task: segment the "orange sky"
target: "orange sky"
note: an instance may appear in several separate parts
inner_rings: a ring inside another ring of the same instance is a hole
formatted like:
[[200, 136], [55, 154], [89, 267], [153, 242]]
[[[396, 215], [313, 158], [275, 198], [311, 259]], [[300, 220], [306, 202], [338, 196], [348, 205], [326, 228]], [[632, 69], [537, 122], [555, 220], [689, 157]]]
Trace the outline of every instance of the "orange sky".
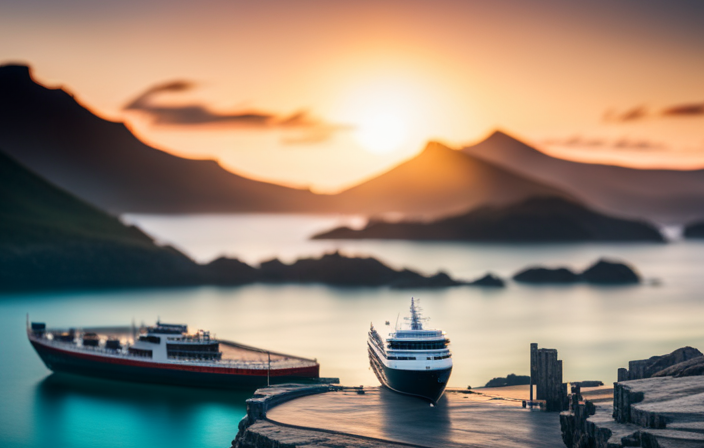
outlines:
[[[704, 2], [635, 0], [575, 2], [548, 0], [358, 2], [230, 1], [132, 1], [112, 2], [27, 0], [6, 2], [0, 15], [0, 62], [21, 61], [32, 65], [38, 81], [67, 87], [84, 104], [110, 119], [125, 120], [140, 137], [156, 146], [187, 157], [214, 158], [235, 171], [259, 178], [327, 191], [339, 189], [381, 171], [421, 150], [428, 138], [458, 146], [476, 140], [498, 127], [538, 145], [542, 150], [563, 157], [639, 166], [704, 167], [704, 115], [695, 106], [704, 104]], [[181, 80], [180, 88], [151, 93], [129, 110], [122, 109], [151, 87]]]

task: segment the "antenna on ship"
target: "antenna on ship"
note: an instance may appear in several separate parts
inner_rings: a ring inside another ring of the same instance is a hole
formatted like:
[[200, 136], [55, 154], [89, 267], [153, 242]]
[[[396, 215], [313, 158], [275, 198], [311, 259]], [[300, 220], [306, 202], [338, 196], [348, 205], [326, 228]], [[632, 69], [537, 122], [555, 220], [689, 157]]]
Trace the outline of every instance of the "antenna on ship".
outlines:
[[422, 309], [418, 306], [415, 305], [415, 300], [412, 296], [411, 307], [410, 306], [411, 318], [405, 318], [406, 320], [410, 320], [411, 324], [411, 330], [423, 330], [422, 322], [428, 319], [422, 317]]

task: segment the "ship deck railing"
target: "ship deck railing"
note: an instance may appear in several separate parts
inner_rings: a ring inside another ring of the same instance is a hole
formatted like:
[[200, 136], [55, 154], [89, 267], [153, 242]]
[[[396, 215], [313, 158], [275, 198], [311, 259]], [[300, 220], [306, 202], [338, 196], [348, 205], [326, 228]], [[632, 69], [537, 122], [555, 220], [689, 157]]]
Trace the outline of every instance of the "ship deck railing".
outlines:
[[[180, 359], [168, 358], [167, 364], [183, 364], [203, 366], [206, 367], [211, 366], [257, 370], [274, 370], [299, 367], [311, 367], [317, 365], [317, 361], [291, 357], [290, 359], [255, 361], [245, 361], [233, 359], [226, 359], [207, 361], [196, 359]], [[89, 352], [135, 360], [146, 360], [153, 361], [153, 358], [131, 354], [121, 350], [108, 349], [103, 347], [79, 346], [72, 342], [61, 341], [42, 337], [33, 337], [42, 343], [45, 344], [79, 353], [84, 352]]]
[[273, 370], [300, 367], [311, 367], [317, 365], [317, 362], [312, 361], [290, 360], [272, 360], [270, 364], [268, 361], [246, 361], [226, 359], [222, 360], [210, 361], [182, 359], [172, 359], [170, 358], [168, 363], [209, 366], [214, 366], [212, 365], [227, 367], [260, 370], [267, 370], [270, 368]]

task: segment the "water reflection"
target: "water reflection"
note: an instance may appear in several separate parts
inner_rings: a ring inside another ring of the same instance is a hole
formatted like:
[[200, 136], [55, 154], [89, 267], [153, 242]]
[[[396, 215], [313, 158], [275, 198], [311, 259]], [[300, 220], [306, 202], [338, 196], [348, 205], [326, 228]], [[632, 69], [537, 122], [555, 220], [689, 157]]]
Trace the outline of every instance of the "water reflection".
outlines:
[[416, 431], [433, 433], [433, 440], [437, 442], [439, 446], [449, 446], [452, 423], [449, 412], [449, 403], [446, 395], [443, 395], [435, 406], [431, 406], [428, 401], [415, 397], [400, 394], [380, 386], [379, 391], [378, 409], [381, 424], [380, 437], [386, 439], [408, 441], [408, 429], [414, 427]]
[[[64, 374], [51, 374], [36, 385], [34, 413], [35, 423], [33, 445], [47, 444], [77, 447], [99, 445], [103, 447], [158, 445], [163, 446], [220, 446], [235, 437], [238, 422], [245, 412], [244, 402], [252, 393], [131, 383], [103, 380]], [[231, 416], [230, 421], [223, 421], [222, 416], [224, 412]]]

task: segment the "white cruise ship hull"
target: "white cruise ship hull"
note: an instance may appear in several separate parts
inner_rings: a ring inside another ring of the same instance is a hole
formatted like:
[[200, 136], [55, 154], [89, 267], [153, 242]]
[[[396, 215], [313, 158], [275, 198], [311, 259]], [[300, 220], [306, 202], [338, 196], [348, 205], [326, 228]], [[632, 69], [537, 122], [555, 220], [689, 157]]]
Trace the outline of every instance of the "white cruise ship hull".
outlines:
[[419, 397], [435, 403], [440, 399], [444, 392], [451, 374], [452, 366], [440, 369], [426, 370], [418, 370], [398, 369], [387, 366], [371, 347], [368, 348], [370, 364], [375, 374], [382, 385], [396, 392]]

